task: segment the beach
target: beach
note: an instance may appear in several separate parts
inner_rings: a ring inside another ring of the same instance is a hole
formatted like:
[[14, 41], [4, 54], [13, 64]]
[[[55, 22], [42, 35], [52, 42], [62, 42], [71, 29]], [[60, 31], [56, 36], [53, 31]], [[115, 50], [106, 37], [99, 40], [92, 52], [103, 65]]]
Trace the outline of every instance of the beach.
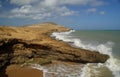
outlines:
[[17, 65], [11, 65], [9, 66], [8, 66], [6, 70], [6, 75], [7, 73], [8, 77], [43, 77], [43, 71], [41, 70], [36, 69], [29, 67], [21, 67]]

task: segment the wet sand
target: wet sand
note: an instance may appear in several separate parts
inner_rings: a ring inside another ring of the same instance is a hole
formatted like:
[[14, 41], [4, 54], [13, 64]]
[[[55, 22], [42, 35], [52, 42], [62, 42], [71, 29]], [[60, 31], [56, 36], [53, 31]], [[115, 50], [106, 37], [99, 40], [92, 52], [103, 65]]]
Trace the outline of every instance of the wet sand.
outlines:
[[21, 67], [17, 65], [11, 65], [9, 66], [8, 66], [6, 70], [6, 75], [7, 73], [8, 77], [43, 77], [43, 71], [41, 70], [36, 69], [29, 67]]

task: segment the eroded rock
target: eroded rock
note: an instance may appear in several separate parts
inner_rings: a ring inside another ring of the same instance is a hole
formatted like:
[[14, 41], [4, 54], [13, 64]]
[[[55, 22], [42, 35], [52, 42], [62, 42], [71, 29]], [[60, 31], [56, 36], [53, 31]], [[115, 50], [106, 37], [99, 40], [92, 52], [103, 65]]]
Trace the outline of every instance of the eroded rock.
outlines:
[[[70, 29], [68, 29], [60, 26], [56, 26], [56, 24], [51, 24], [45, 23], [47, 24], [35, 25], [23, 27], [8, 27], [10, 28], [4, 27], [0, 27], [1, 30], [0, 33], [6, 33], [6, 32], [10, 34], [10, 36], [4, 35], [6, 36], [0, 35], [1, 39], [0, 40], [0, 68], [4, 66], [6, 63], [15, 64], [20, 64], [28, 62], [31, 59], [33, 59], [33, 61], [31, 61], [31, 63], [48, 64], [52, 62], [54, 60], [58, 60], [66, 62], [84, 63], [104, 63], [109, 57], [108, 55], [97, 53], [99, 52], [94, 52], [77, 48], [72, 47], [68, 44], [63, 42], [64, 41], [59, 41], [54, 39], [50, 37], [50, 34], [55, 31], [61, 32], [62, 31], [66, 31]], [[37, 61], [36, 59], [37, 57]]]

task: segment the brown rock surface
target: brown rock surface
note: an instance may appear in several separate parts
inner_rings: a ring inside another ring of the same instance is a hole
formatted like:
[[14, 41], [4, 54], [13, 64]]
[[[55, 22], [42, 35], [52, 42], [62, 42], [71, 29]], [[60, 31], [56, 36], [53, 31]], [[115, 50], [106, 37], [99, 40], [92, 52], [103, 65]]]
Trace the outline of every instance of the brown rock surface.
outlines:
[[[44, 23], [42, 24], [38, 24], [29, 26], [15, 27], [0, 26], [0, 68], [4, 66], [6, 64], [20, 64], [30, 62], [34, 63], [45, 64], [52, 63], [53, 60], [67, 61], [71, 62], [82, 63], [103, 63], [110, 57], [107, 55], [101, 54], [97, 52], [94, 52], [77, 48], [71, 47], [69, 44], [65, 43], [62, 41], [55, 40], [55, 39], [50, 37], [50, 34], [53, 32], [59, 32], [71, 30], [70, 29], [51, 23]], [[32, 58], [32, 62], [31, 60]]]

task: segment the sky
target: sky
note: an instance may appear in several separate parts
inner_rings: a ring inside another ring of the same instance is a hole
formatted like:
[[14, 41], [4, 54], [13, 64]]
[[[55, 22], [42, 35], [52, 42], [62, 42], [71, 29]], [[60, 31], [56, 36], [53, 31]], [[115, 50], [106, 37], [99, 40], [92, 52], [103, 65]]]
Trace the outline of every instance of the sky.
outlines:
[[75, 29], [88, 30], [86, 29], [103, 30], [120, 30], [120, 0], [0, 0], [0, 25], [17, 26], [33, 24], [45, 22], [54, 22], [61, 25]]

